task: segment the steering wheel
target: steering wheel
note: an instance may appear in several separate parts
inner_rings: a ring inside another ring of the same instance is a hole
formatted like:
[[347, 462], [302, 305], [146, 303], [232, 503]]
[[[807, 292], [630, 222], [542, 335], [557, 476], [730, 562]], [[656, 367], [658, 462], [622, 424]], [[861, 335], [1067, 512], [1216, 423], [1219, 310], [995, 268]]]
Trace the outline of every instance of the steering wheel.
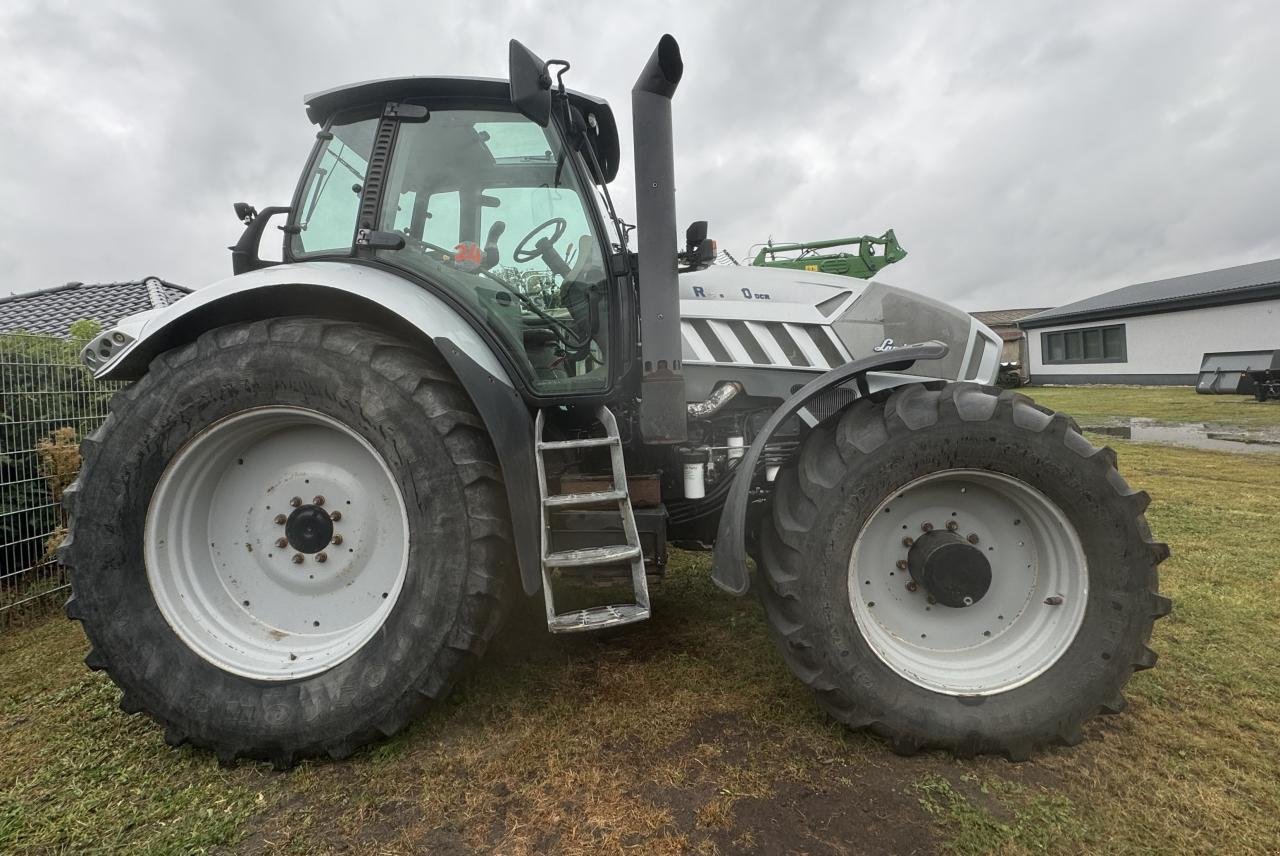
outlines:
[[542, 242], [537, 240], [533, 249], [529, 249], [525, 246], [549, 227], [554, 225], [554, 230], [548, 239], [552, 245], [562, 237], [567, 227], [567, 221], [561, 217], [554, 217], [533, 228], [519, 243], [513, 253], [513, 260], [517, 262], [529, 262], [542, 255], [542, 250], [535, 245]]

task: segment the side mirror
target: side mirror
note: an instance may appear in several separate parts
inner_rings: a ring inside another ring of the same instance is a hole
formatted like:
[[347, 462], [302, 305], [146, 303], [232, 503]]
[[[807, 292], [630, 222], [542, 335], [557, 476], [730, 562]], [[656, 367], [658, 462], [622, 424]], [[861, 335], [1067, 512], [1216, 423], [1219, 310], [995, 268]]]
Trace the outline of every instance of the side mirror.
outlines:
[[546, 127], [550, 121], [552, 101], [551, 89], [552, 81], [543, 61], [517, 40], [512, 39], [509, 46], [509, 77], [510, 97], [513, 104], [522, 114], [542, 127]]
[[686, 248], [684, 252], [678, 254], [679, 261], [687, 266], [681, 270], [686, 272], [703, 269], [712, 265], [715, 261], [718, 251], [716, 241], [708, 239], [708, 221], [695, 221], [686, 229]]
[[691, 252], [697, 248], [702, 242], [706, 240], [708, 233], [708, 221], [695, 221], [686, 229], [686, 251]]

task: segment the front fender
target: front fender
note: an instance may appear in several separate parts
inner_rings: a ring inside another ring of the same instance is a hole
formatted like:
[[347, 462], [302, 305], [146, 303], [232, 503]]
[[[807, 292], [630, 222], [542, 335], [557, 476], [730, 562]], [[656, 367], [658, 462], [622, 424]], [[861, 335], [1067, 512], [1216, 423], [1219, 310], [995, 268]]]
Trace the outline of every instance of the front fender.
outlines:
[[491, 436], [504, 477], [518, 561], [525, 590], [532, 595], [541, 586], [539, 523], [532, 421], [528, 407], [490, 345], [456, 309], [434, 293], [399, 276], [377, 268], [341, 262], [308, 262], [275, 266], [231, 277], [201, 289], [169, 306], [127, 318], [89, 343], [81, 356], [99, 380], [136, 380], [142, 376], [153, 358], [218, 326], [291, 315], [311, 315], [369, 323], [412, 340], [431, 342], [449, 364], [474, 403]]
[[919, 360], [934, 360], [944, 358], [949, 352], [948, 346], [942, 342], [933, 341], [904, 346], [847, 363], [818, 376], [793, 394], [778, 407], [755, 436], [751, 445], [739, 465], [721, 515], [713, 558], [713, 581], [721, 588], [735, 595], [742, 595], [747, 591], [749, 580], [746, 564], [745, 534], [747, 510], [755, 471], [768, 440], [784, 421], [793, 416], [818, 394], [850, 381], [858, 382], [863, 395], [867, 394], [864, 377], [868, 371], [901, 371]]
[[81, 355], [98, 380], [136, 380], [145, 373], [150, 362], [156, 355], [195, 338], [207, 329], [227, 324], [288, 315], [314, 315], [358, 319], [373, 309], [392, 314], [431, 339], [444, 336], [466, 350], [484, 370], [508, 386], [514, 385], [489, 346], [460, 313], [438, 296], [404, 278], [378, 268], [342, 262], [303, 262], [266, 268], [228, 278], [202, 288], [168, 306], [127, 318], [89, 343]]

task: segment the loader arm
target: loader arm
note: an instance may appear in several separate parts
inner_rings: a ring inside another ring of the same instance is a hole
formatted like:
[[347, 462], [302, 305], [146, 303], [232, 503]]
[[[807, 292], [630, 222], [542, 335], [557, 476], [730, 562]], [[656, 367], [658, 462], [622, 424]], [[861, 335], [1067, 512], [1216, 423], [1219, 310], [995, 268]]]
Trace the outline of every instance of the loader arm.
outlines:
[[[761, 248], [751, 262], [751, 266], [788, 268], [797, 270], [814, 271], [863, 279], [868, 279], [887, 266], [905, 258], [907, 254], [897, 240], [891, 228], [879, 237], [869, 235], [816, 241], [779, 244], [770, 243]], [[814, 251], [857, 244], [858, 252], [820, 253]], [[777, 253], [797, 253], [801, 255], [778, 258]], [[879, 246], [884, 248], [878, 256], [874, 249]]]

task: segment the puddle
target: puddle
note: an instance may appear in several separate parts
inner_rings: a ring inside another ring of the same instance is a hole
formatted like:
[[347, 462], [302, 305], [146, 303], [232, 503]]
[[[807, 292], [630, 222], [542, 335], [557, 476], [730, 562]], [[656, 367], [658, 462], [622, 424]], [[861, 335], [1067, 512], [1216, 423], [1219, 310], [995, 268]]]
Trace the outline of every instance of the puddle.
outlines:
[[1159, 423], [1149, 419], [1133, 418], [1103, 425], [1083, 426], [1083, 431], [1135, 441], [1241, 453], [1280, 454], [1280, 432], [1215, 429], [1201, 423]]

